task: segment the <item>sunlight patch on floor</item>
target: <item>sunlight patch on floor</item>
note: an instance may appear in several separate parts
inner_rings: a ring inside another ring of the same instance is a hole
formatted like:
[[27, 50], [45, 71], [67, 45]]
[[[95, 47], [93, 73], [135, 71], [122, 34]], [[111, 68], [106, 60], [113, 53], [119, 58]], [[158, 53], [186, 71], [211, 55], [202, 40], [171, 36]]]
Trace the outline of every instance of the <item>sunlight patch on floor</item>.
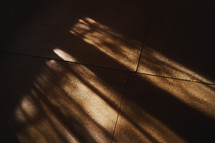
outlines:
[[163, 76], [176, 78], [188, 80], [203, 82], [209, 83], [213, 83], [213, 82], [206, 78], [187, 68], [171, 59], [166, 57], [162, 54], [155, 50], [147, 46], [145, 46], [142, 51], [142, 55], [139, 68], [138, 67], [138, 72], [150, 74]]
[[143, 78], [148, 80], [149, 81], [154, 85], [160, 88], [161, 89], [166, 91], [176, 98], [180, 100], [195, 109], [202, 112], [204, 114], [215, 119], [215, 111], [214, 113], [215, 105], [215, 90], [214, 86], [205, 84], [195, 83], [191, 83], [187, 81], [183, 81], [169, 78], [165, 78], [149, 76], [143, 76]]
[[[46, 62], [46, 66], [40, 75], [36, 79], [32, 88], [23, 98], [20, 102], [20, 106], [18, 106], [14, 116], [15, 120], [14, 122], [16, 126], [21, 127], [19, 132], [17, 134], [20, 140], [25, 143], [33, 141], [37, 142], [61, 142], [66, 139], [69, 142], [85, 142], [86, 140], [90, 141], [103, 142], [110, 141], [117, 115], [117, 108], [121, 97], [117, 91], [110, 87], [92, 71], [83, 65], [75, 65], [71, 66], [68, 64], [64, 64], [51, 60]], [[108, 99], [108, 102], [105, 100]]]
[[142, 42], [137, 42], [139, 41], [132, 40], [118, 33], [114, 30], [104, 25], [103, 25], [88, 17], [84, 17], [86, 18], [81, 19], [71, 28], [70, 33], [71, 33], [76, 36], [85, 41], [85, 42], [94, 46], [101, 52], [106, 54], [110, 57], [118, 62], [123, 65], [130, 70], [135, 70], [137, 65], [138, 60], [137, 55], [139, 56], [141, 45], [142, 47]]
[[53, 49], [54, 53], [64, 60], [69, 61], [77, 62], [77, 59], [72, 56], [64, 51], [58, 48], [54, 48], [56, 49]]
[[[127, 141], [138, 142], [152, 143], [156, 142], [163, 143], [173, 142], [182, 143], [186, 143], [186, 141], [179, 136], [172, 130], [160, 121], [156, 119], [156, 118], [149, 114], [143, 109], [139, 107], [135, 104], [130, 101], [127, 101], [128, 105], [132, 107], [132, 109], [128, 107], [125, 107], [125, 109], [120, 116], [119, 119], [117, 126], [117, 130], [119, 130], [115, 132], [118, 133], [123, 132], [123, 136], [115, 134], [115, 142], [129, 142]], [[131, 117], [135, 117], [135, 121], [131, 118]]]

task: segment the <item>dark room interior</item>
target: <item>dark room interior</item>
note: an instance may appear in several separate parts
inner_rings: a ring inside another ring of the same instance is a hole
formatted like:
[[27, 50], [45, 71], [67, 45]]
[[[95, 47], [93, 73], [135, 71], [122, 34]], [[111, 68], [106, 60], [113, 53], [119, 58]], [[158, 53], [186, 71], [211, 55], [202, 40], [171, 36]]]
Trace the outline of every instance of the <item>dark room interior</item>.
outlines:
[[0, 138], [0, 143], [215, 143], [215, 95], [214, 18], [214, 1], [210, 0], [86, 0], [40, 0], [36, 1], [16, 0], [1, 1], [1, 41], [0, 56], [1, 76], [0, 109], [1, 113]]

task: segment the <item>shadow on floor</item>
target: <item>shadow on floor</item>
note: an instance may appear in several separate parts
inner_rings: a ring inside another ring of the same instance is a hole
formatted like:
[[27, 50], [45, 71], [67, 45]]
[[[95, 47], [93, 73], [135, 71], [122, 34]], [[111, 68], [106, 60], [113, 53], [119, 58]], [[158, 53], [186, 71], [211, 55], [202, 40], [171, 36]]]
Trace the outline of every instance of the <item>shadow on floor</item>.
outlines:
[[155, 142], [205, 142], [211, 143], [214, 142], [214, 131], [215, 127], [214, 114], [214, 86], [211, 89], [209, 85], [207, 85], [174, 79], [164, 78], [138, 74], [132, 74], [128, 83], [124, 100], [122, 104], [121, 115], [118, 122], [118, 129], [116, 129], [115, 142], [127, 142], [131, 141], [138, 142], [150, 141]]
[[[59, 67], [55, 69], [55, 65], [50, 69], [47, 64], [48, 61], [35, 59], [35, 63], [30, 62], [25, 65], [19, 64], [14, 61], [10, 61], [12, 57], [3, 56], [1, 62], [5, 62], [2, 67], [6, 67], [3, 71], [4, 78], [2, 87], [5, 87], [2, 92], [1, 109], [6, 118], [2, 119], [2, 123], [8, 122], [7, 121], [16, 106], [16, 112], [12, 119], [12, 123], [19, 137], [25, 142], [31, 141], [39, 136], [41, 141], [49, 142], [53, 141], [66, 142], [72, 141], [83, 142], [89, 141], [94, 142], [98, 140], [97, 134], [101, 135], [103, 139], [111, 139], [113, 128], [106, 126], [109, 130], [100, 125], [96, 120], [96, 115], [86, 111], [83, 105], [90, 108], [86, 100], [71, 99], [70, 94], [74, 94], [73, 98], [79, 95], [85, 95], [84, 90], [78, 91], [83, 94], [79, 94], [75, 95], [71, 90], [69, 95], [65, 90], [72, 87], [64, 87], [63, 82], [67, 83], [73, 87], [75, 91], [79, 89], [78, 85], [74, 85], [66, 80], [72, 77], [71, 83], [74, 79], [80, 82], [83, 88], [87, 88], [87, 93], [92, 92], [93, 98], [101, 100], [108, 105], [104, 108], [117, 113], [122, 94], [122, 87], [118, 85], [127, 83], [123, 80], [127, 77], [126, 71], [116, 71], [119, 75], [123, 73], [126, 74], [119, 78], [123, 82], [116, 83], [103, 73], [105, 70], [101, 67], [100, 72], [94, 67], [89, 66], [78, 68], [78, 65], [72, 68], [65, 63], [58, 62]], [[132, 10], [138, 6], [133, 13], [128, 12], [121, 17], [121, 14], [128, 10], [126, 5], [131, 3], [127, 1], [116, 1], [112, 13], [108, 13], [112, 7], [111, 1], [102, 4], [108, 7], [102, 12], [103, 7], [99, 7], [99, 10], [94, 11], [97, 7], [96, 2], [82, 5], [78, 5], [77, 10], [68, 8], [73, 4], [70, 1], [66, 9], [62, 3], [60, 11], [56, 11], [57, 16], [45, 19], [53, 14], [46, 11], [46, 15], [41, 19], [45, 21], [36, 23], [42, 14], [39, 14], [32, 22], [31, 28], [20, 28], [27, 31], [23, 37], [17, 39], [19, 32], [10, 40], [20, 42], [20, 47], [24, 46], [24, 51], [27, 50], [40, 40], [45, 43], [51, 43], [45, 48], [48, 54], [59, 59], [64, 59], [52, 50], [58, 48], [69, 55], [80, 62], [87, 61], [87, 56], [91, 56], [92, 48], [99, 56], [97, 57], [105, 57], [101, 63], [106, 63], [107, 66], [119, 67], [124, 70], [135, 70], [135, 65], [133, 62], [134, 57], [126, 53], [132, 48], [139, 57], [139, 48], [134, 41], [127, 41], [131, 38], [143, 40], [147, 32], [151, 18], [142, 26], [145, 21], [140, 17], [132, 17], [138, 13], [141, 15], [141, 5], [137, 2], [131, 5]], [[213, 140], [212, 134], [214, 129], [214, 120], [205, 115], [200, 112], [196, 108], [186, 104], [179, 99], [174, 97], [164, 89], [155, 87], [152, 83], [147, 81], [140, 76], [134, 75], [128, 86], [131, 86], [131, 91], [128, 91], [128, 95], [133, 95], [136, 97], [126, 97], [130, 104], [134, 104], [137, 109], [143, 110], [155, 118], [173, 131], [180, 137], [191, 142], [204, 142], [211, 139]], [[87, 33], [79, 33], [75, 30], [76, 34], [71, 37], [71, 25], [75, 25], [78, 18], [87, 13], [89, 10], [92, 21], [99, 20], [106, 25], [118, 30], [123, 34], [110, 33], [112, 29], [105, 29], [106, 26], [99, 28], [85, 19], [90, 29]], [[164, 48], [160, 50], [159, 48], [166, 44], [171, 45], [173, 44], [168, 40], [173, 33], [167, 34], [161, 31], [157, 37], [149, 34], [148, 43], [149, 47], [162, 53], [169, 50]], [[85, 45], [82, 47], [89, 47], [91, 50], [81, 51], [75, 53], [70, 50], [71, 46], [66, 42], [62, 41], [66, 36], [68, 41], [79, 35], [75, 39], [83, 42], [77, 42], [77, 45]], [[121, 115], [136, 128], [145, 134], [147, 133], [132, 117], [131, 113], [126, 113], [122, 110]], [[11, 132], [7, 126], [4, 125], [1, 132], [7, 131], [5, 137], [12, 139], [10, 136]], [[60, 3], [54, 1], [51, 8], [52, 13]], [[91, 76], [97, 77], [101, 86], [96, 85]], [[190, 60], [180, 60], [175, 56], [167, 56], [184, 63]], [[153, 10], [146, 9], [146, 17], [150, 17]], [[123, 26], [116, 24], [118, 20], [128, 24]], [[156, 142], [155, 136], [148, 134], [147, 136], [152, 140]], [[186, 39], [180, 48], [171, 48], [177, 50], [186, 45]], [[105, 18], [101, 18], [97, 11], [102, 11], [101, 15], [105, 15]], [[122, 34], [132, 35], [128, 38], [121, 37]], [[24, 56], [23, 62], [27, 62], [29, 57]], [[148, 94], [142, 94], [142, 86]], [[195, 45], [195, 39], [188, 42]], [[26, 67], [33, 67], [26, 73]], [[42, 76], [41, 80], [36, 78], [38, 74]], [[6, 64], [15, 66], [9, 69]], [[49, 137], [53, 135], [57, 138], [52, 139]], [[115, 117], [111, 118], [107, 121], [113, 121]], [[122, 4], [121, 10], [117, 6]], [[61, 17], [65, 13], [71, 13], [62, 17]], [[133, 20], [138, 22], [134, 26]], [[208, 89], [208, 85], [201, 85]], [[73, 16], [69, 21], [68, 16]], [[112, 16], [116, 16], [111, 22]], [[46, 26], [54, 23], [54, 26]], [[103, 41], [95, 41], [100, 38]], [[109, 72], [115, 72], [108, 68]], [[15, 115], [18, 117], [14, 122]], [[213, 94], [215, 90], [211, 87]], [[102, 30], [109, 30], [102, 33]], [[32, 32], [27, 30], [32, 28]], [[188, 91], [187, 95], [192, 95]], [[105, 86], [109, 89], [104, 90]], [[36, 34], [31, 34], [35, 32], [39, 32]], [[133, 114], [137, 113], [135, 109]], [[89, 132], [95, 129], [95, 132]], [[123, 53], [124, 49], [128, 50]], [[170, 87], [171, 83], [167, 82]], [[103, 35], [95, 35], [103, 33]], [[120, 45], [124, 45], [119, 49]], [[164, 77], [162, 82], [165, 82]], [[111, 94], [115, 95], [112, 98]], [[22, 105], [22, 102], [27, 103]], [[103, 40], [108, 37], [109, 39]], [[62, 68], [63, 70], [57, 71]]]

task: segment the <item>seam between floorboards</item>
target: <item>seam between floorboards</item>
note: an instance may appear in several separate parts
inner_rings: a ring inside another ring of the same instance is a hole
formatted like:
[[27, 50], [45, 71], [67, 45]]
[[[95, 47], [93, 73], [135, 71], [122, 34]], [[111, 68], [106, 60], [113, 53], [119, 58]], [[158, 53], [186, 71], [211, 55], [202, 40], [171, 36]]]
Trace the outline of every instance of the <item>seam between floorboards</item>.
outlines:
[[114, 139], [114, 136], [116, 129], [119, 117], [121, 110], [122, 103], [124, 98], [125, 98], [125, 93], [129, 80], [132, 73], [133, 72], [129, 72], [126, 82], [123, 89], [122, 96], [120, 101], [120, 105], [119, 106], [116, 120], [113, 132], [111, 140], [111, 143], [113, 143]]
[[31, 57], [40, 59], [49, 60], [54, 60], [58, 62], [68, 63], [80, 65], [91, 66], [104, 69], [114, 70], [128, 72], [133, 72], [135, 71], [130, 71], [126, 69], [114, 68], [109, 67], [105, 66], [96, 65], [92, 64], [88, 64], [79, 62], [75, 62], [71, 61], [63, 60], [55, 58], [41, 56], [33, 55], [22, 53], [7, 51], [0, 51], [0, 52], [4, 52], [4, 53], [16, 55], [21, 56]]
[[[185, 79], [175, 77], [171, 77], [162, 75], [153, 74], [141, 72], [137, 72], [138, 68], [139, 65], [137, 67], [136, 71], [131, 71], [124, 69], [111, 68], [111, 67], [102, 66], [90, 64], [81, 63], [69, 61], [67, 61], [59, 59], [46, 57], [41, 56], [33, 55], [22, 53], [8, 51], [4, 51], [0, 50], [0, 52], [10, 54], [22, 56], [32, 57], [35, 58], [47, 60], [54, 60], [58, 62], [61, 62], [74, 64], [81, 65], [90, 66], [98, 68], [113, 70], [128, 72], [134, 74], [139, 74], [151, 76], [154, 76], [162, 78], [168, 78], [178, 80], [187, 81], [191, 82], [204, 84], [211, 85], [215, 85], [215, 83], [211, 83], [207, 82], [197, 81]], [[142, 48], [141, 51], [143, 48], [142, 46]], [[139, 62], [137, 63], [139, 64]], [[143, 45], [144, 47], [144, 44]], [[141, 57], [141, 54], [140, 55]], [[139, 59], [140, 61], [140, 58]]]
[[134, 72], [137, 72], [139, 67], [141, 58], [144, 45], [145, 45], [144, 42], [143, 42], [141, 46], [141, 48], [138, 61], [136, 71]]

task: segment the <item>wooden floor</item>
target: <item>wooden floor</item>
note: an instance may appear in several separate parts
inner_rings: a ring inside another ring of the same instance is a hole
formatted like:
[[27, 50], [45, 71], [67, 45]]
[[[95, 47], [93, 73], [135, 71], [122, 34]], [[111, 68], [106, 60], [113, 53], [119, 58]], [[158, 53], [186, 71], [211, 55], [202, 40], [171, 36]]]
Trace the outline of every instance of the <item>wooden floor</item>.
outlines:
[[5, 16], [4, 27], [1, 34], [2, 38], [2, 46], [0, 50], [1, 81], [0, 103], [1, 115], [1, 131], [0, 142], [13, 143], [17, 142], [24, 143], [110, 143], [178, 143], [182, 142], [201, 143], [215, 143], [215, 78], [212, 31], [212, 8], [209, 0], [192, 3], [184, 0], [178, 1], [141, 0], [133, 1], [128, 0], [102, 1], [67, 0], [63, 1], [54, 0], [50, 1], [20, 4], [16, 2], [5, 3]]

